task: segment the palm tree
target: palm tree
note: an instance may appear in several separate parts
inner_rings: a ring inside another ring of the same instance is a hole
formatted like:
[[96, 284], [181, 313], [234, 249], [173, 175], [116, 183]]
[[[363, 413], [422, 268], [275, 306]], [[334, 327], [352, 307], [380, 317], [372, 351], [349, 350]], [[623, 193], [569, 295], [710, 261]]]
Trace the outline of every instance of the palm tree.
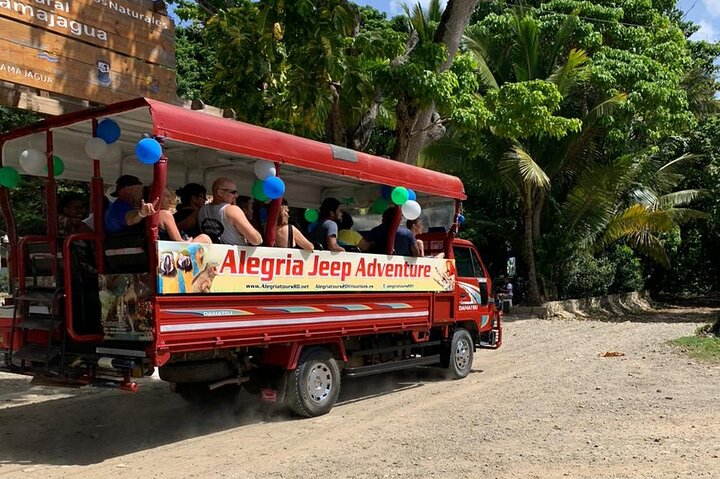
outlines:
[[[486, 93], [501, 90], [504, 85], [512, 83], [542, 81], [555, 86], [563, 98], [567, 98], [583, 77], [588, 56], [583, 50], [571, 49], [565, 54], [566, 47], [575, 19], [574, 15], [569, 15], [549, 46], [542, 49], [537, 19], [527, 10], [520, 8], [513, 10], [511, 26], [513, 42], [502, 44], [482, 30], [476, 30], [466, 33], [464, 45], [474, 55], [479, 65], [478, 74]], [[547, 136], [535, 134], [519, 138], [505, 138], [506, 150], [498, 162], [498, 172], [505, 182], [518, 196], [522, 205], [524, 258], [528, 268], [528, 301], [532, 304], [539, 304], [541, 300], [535, 255], [535, 243], [541, 233], [541, 214], [552, 184], [552, 178], [574, 167], [574, 163], [580, 159], [594, 136], [593, 130], [596, 119], [616, 104], [623, 101], [625, 97], [619, 96], [591, 109], [584, 117], [582, 130], [575, 134], [565, 135], [558, 144], [554, 142], [550, 148]], [[490, 130], [490, 134], [496, 136], [498, 132]]]
[[638, 156], [622, 156], [610, 165], [594, 165], [584, 172], [562, 206], [564, 223], [558, 225], [567, 238], [574, 237], [583, 245], [595, 251], [601, 250], [617, 242], [625, 242], [635, 250], [666, 267], [670, 266], [669, 259], [659, 235], [672, 232], [689, 220], [707, 218], [706, 214], [697, 210], [683, 207], [704, 195], [702, 190], [695, 189], [674, 191], [684, 177], [677, 169], [698, 156], [687, 154], [671, 161], [665, 161], [661, 156], [646, 154]]

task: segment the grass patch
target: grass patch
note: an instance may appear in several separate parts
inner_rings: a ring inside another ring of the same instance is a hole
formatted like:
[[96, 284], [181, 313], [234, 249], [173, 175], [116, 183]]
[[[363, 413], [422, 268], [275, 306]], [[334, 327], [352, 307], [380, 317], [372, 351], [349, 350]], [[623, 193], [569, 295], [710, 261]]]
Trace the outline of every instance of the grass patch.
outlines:
[[693, 358], [706, 363], [720, 364], [720, 337], [709, 336], [705, 335], [682, 337], [669, 342], [676, 347], [682, 352]]

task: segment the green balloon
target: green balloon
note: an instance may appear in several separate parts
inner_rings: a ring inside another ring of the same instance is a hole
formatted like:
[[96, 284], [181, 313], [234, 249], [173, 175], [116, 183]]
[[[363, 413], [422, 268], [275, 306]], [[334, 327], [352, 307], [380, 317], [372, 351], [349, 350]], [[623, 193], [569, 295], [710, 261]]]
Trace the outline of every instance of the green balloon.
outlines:
[[383, 198], [377, 198], [373, 203], [370, 209], [371, 213], [381, 214], [387, 209], [389, 205], [388, 201]]
[[269, 197], [263, 193], [263, 180], [256, 179], [253, 184], [252, 189], [252, 196], [257, 200], [263, 202], [268, 201]]
[[18, 172], [14, 168], [10, 167], [0, 167], [0, 185], [9, 188], [13, 188], [17, 187], [20, 181], [20, 176]]
[[57, 177], [63, 174], [65, 168], [63, 160], [58, 156], [54, 154], [53, 159], [53, 174], [56, 178]]
[[312, 209], [310, 208], [305, 210], [304, 214], [304, 218], [310, 223], [312, 223], [318, 220], [319, 218], [319, 213], [316, 209]]
[[393, 189], [391, 194], [391, 198], [394, 203], [399, 206], [403, 205], [407, 202], [409, 198], [409, 194], [408, 190], [404, 187], [397, 187]]

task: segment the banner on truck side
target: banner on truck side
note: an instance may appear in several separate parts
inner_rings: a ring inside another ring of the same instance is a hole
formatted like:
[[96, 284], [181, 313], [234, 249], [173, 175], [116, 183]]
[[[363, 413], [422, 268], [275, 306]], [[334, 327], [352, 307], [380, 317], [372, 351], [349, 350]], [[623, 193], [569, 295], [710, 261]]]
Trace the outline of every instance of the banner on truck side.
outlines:
[[361, 291], [372, 292], [402, 291], [411, 292], [430, 292], [453, 291], [455, 283], [455, 269], [454, 260], [435, 258], [416, 258], [354, 253], [334, 253], [327, 251], [308, 252], [296, 249], [260, 247], [248, 247], [214, 244], [210, 245], [165, 241], [158, 241], [158, 294], [244, 293], [287, 292]]

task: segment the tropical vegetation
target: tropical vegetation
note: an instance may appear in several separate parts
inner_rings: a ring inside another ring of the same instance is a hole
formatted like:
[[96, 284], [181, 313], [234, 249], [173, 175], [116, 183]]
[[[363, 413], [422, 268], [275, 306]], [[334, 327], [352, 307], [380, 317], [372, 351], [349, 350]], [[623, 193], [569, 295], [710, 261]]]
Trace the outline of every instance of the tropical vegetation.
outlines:
[[468, 193], [462, 234], [479, 245], [494, 277], [504, 274], [508, 257], [518, 257], [518, 288], [526, 302], [651, 288], [658, 291], [699, 293], [717, 290], [720, 268], [720, 146], [720, 109], [716, 100], [718, 44], [689, 40], [699, 26], [687, 21], [672, 0], [543, 0], [505, 1], [449, 0], [444, 8], [438, 0], [405, 6], [404, 14], [389, 19], [385, 13], [344, 0], [178, 0], [175, 13], [184, 21], [177, 29], [178, 94], [234, 111], [241, 120], [461, 175]]

